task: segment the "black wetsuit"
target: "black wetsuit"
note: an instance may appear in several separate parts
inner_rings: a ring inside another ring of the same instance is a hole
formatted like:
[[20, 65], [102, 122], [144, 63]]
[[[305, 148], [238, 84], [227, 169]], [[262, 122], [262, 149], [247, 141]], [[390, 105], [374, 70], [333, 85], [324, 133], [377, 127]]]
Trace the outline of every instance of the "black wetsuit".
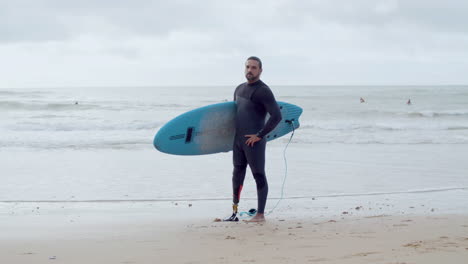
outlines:
[[[234, 94], [234, 100], [237, 106], [236, 125], [236, 134], [233, 147], [233, 163], [234, 167], [233, 176], [233, 200], [234, 204], [239, 204], [240, 195], [245, 177], [247, 164], [250, 166], [253, 175], [256, 182], [258, 201], [258, 213], [264, 213], [268, 191], [268, 185], [265, 173], [265, 150], [267, 141], [265, 136], [274, 129], [281, 120], [281, 113], [278, 105], [272, 92], [268, 86], [260, 80], [252, 84], [244, 83], [237, 87]], [[250, 135], [254, 134], [263, 139], [255, 143], [253, 147], [247, 146], [245, 142], [249, 139], [244, 135]], [[265, 122], [267, 112], [271, 117]]]

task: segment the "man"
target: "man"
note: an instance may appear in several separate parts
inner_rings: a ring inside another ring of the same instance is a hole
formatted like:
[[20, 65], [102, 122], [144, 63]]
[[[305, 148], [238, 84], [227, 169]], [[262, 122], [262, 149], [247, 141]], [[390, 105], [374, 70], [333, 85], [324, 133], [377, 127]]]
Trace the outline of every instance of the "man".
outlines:
[[[268, 192], [268, 185], [265, 173], [265, 163], [266, 135], [273, 130], [282, 119], [280, 109], [270, 88], [259, 79], [262, 72], [262, 63], [260, 59], [256, 57], [249, 57], [245, 64], [245, 75], [247, 82], [240, 85], [236, 88], [234, 95], [234, 100], [237, 106], [236, 125], [236, 133], [233, 148], [233, 163], [234, 167], [232, 180], [233, 188], [233, 215], [225, 220], [232, 221], [237, 221], [237, 209], [246, 173], [247, 164], [249, 166], [256, 182], [258, 202], [257, 213], [249, 222], [260, 222], [265, 221], [264, 213]], [[270, 118], [265, 123], [266, 113], [270, 114]]]

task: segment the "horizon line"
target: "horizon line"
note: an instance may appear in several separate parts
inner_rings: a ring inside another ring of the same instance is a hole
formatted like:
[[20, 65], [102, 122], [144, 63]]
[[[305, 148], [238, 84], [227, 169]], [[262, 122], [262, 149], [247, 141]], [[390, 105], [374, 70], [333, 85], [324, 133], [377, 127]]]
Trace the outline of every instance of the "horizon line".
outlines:
[[[121, 85], [123, 86], [115, 85], [80, 85], [58, 86], [32, 86], [10, 87], [0, 87], [0, 89], [44, 89], [67, 88], [151, 88], [174, 87], [229, 87], [238, 85], [236, 84], [207, 84], [209, 85], [199, 84], [190, 85], [186, 84], [170, 84], [166, 85]], [[270, 86], [290, 86], [288, 87], [297, 86], [326, 87], [367, 87], [377, 86], [378, 87], [417, 87], [440, 86], [468, 86], [468, 82], [467, 84], [267, 84]]]

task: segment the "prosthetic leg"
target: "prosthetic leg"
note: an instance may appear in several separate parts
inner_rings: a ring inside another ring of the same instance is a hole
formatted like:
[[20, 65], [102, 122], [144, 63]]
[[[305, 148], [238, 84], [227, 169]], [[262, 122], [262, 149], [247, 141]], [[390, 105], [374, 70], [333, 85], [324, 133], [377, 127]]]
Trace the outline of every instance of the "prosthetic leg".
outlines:
[[223, 221], [228, 221], [235, 222], [239, 221], [239, 218], [237, 217], [238, 211], [238, 204], [234, 204], [232, 205], [233, 209], [233, 214], [229, 217], [224, 219]]

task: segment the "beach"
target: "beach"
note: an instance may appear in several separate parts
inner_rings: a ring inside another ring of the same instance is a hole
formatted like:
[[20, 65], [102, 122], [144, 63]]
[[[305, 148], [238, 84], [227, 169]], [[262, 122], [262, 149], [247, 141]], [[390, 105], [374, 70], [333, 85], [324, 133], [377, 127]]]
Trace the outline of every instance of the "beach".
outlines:
[[[446, 215], [437, 213], [397, 215], [369, 214], [355, 215], [361, 211], [370, 211], [366, 207], [350, 210], [333, 217], [308, 217], [277, 214], [267, 218], [267, 222], [262, 224], [239, 222], [215, 222], [212, 214], [207, 213], [200, 217], [197, 207], [220, 209], [221, 202], [190, 202], [191, 206], [186, 202], [165, 202], [159, 205], [152, 203], [125, 203], [118, 205], [102, 204], [92, 209], [86, 204], [73, 205], [61, 204], [29, 204], [16, 212], [17, 216], [1, 217], [2, 234], [0, 241], [0, 263], [233, 263], [408, 263], [465, 263], [468, 258], [468, 216], [457, 214]], [[158, 208], [166, 208], [162, 217], [158, 212]]]
[[[385, 264], [440, 263], [465, 263], [468, 258], [468, 167], [466, 160], [468, 150], [467, 87], [351, 87], [273, 87], [280, 100], [296, 104], [304, 108], [300, 126], [291, 140], [289, 135], [267, 143], [266, 170], [269, 187], [266, 222], [262, 224], [240, 222], [230, 223], [214, 221], [231, 215], [232, 152], [198, 156], [174, 156], [161, 153], [153, 148], [152, 139], [160, 127], [172, 118], [190, 109], [231, 98], [232, 87], [213, 87], [195, 92], [189, 87], [136, 88], [135, 92], [124, 88], [100, 89], [36, 89], [0, 90], [0, 158], [2, 169], [0, 189], [0, 263], [303, 263], [381, 263]], [[255, 181], [248, 170], [241, 198], [240, 212], [257, 207]], [[366, 103], [358, 102], [361, 96], [366, 98]], [[413, 104], [405, 105], [410, 96]]]
[[[178, 197], [151, 198], [134, 195], [103, 199], [98, 192], [113, 184], [88, 182], [71, 186], [68, 199], [13, 199], [0, 202], [0, 223], [2, 234], [0, 238], [0, 263], [237, 263], [382, 263], [386, 264], [437, 263], [465, 263], [468, 256], [468, 192], [464, 172], [455, 165], [463, 163], [464, 146], [443, 145], [411, 147], [411, 152], [407, 145], [393, 146], [316, 145], [313, 151], [293, 144], [287, 151], [289, 168], [284, 189], [284, 196], [281, 200], [281, 184], [284, 179], [283, 146], [272, 144], [269, 154], [270, 197], [267, 207], [267, 221], [261, 224], [245, 223], [250, 217], [243, 216], [240, 222], [216, 222], [230, 214], [230, 199], [221, 195], [229, 186], [229, 170], [222, 161], [214, 163], [210, 156], [200, 157], [193, 170], [193, 175], [206, 171], [215, 183], [219, 172], [225, 171], [224, 186], [207, 188], [197, 187], [191, 192], [189, 186], [195, 186], [197, 180], [180, 174], [172, 175], [187, 180], [186, 192]], [[51, 161], [60, 163], [64, 160], [80, 160], [91, 168], [96, 168], [108, 158], [89, 150], [51, 153], [46, 153]], [[240, 210], [245, 211], [256, 206], [254, 180], [248, 175]], [[150, 156], [151, 152], [126, 150], [114, 153], [112, 159], [121, 164], [131, 156]], [[145, 160], [134, 161], [132, 166], [140, 165], [142, 181], [150, 165], [144, 166]], [[37, 187], [37, 194], [42, 193], [41, 188], [52, 191], [51, 187], [43, 187], [39, 180], [30, 185], [30, 193]], [[163, 170], [177, 166], [179, 158], [171, 156]], [[3, 154], [2, 158], [12, 169], [18, 159]], [[424, 175], [425, 182], [410, 180], [409, 175]], [[77, 199], [91, 194], [86, 189], [93, 189], [95, 199]], [[300, 172], [308, 164], [307, 179]], [[57, 175], [62, 175], [66, 170], [57, 166]], [[28, 161], [28, 155], [22, 153], [23, 163]], [[442, 153], [446, 154], [445, 159], [436, 159]], [[40, 168], [54, 165], [41, 163]], [[406, 151], [408, 155], [394, 155]], [[436, 152], [430, 155], [427, 148]], [[442, 168], [447, 176], [442, 178]], [[111, 167], [103, 167], [109, 173]], [[27, 175], [35, 174], [26, 170]], [[94, 173], [106, 173], [98, 170]]]
[[0, 264], [383, 264], [468, 264], [468, 0], [426, 1], [419, 0], [301, 1], [102, 1], [12, 0], [0, 1]]

